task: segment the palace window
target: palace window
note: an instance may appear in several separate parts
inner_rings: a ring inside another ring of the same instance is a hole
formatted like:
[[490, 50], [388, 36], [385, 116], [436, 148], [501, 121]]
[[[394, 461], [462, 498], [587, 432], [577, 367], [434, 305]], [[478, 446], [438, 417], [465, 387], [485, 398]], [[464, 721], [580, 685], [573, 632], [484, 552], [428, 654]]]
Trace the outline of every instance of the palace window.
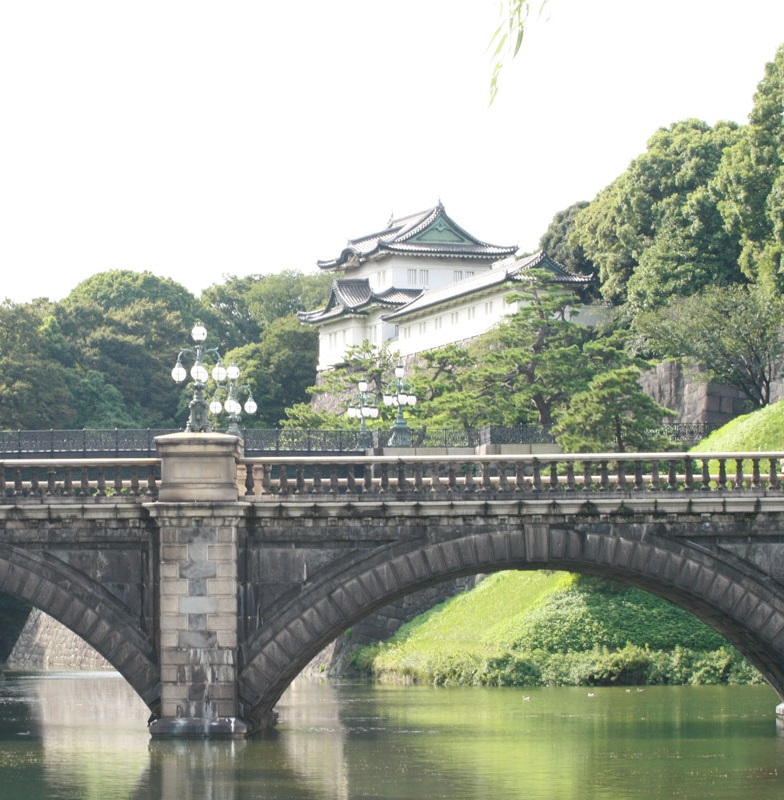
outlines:
[[417, 285], [417, 269], [408, 269], [407, 271], [408, 281], [408, 285], [413, 287]]
[[461, 270], [454, 270], [453, 273], [453, 279], [455, 282], [459, 281], [463, 279], [463, 271]]

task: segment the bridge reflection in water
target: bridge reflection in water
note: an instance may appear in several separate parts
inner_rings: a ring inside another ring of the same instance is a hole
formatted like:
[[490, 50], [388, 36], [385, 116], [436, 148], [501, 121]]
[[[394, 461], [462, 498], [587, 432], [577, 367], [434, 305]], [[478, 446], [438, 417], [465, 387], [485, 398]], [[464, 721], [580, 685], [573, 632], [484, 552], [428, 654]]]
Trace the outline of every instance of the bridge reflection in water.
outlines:
[[292, 680], [323, 646], [369, 613], [406, 594], [457, 577], [506, 569], [563, 569], [607, 576], [645, 588], [683, 607], [718, 630], [759, 668], [780, 696], [784, 696], [784, 495], [781, 484], [782, 453], [673, 453], [512, 456], [450, 456], [401, 453], [395, 456], [244, 457], [238, 438], [220, 434], [174, 434], [157, 438], [160, 459], [11, 460], [0, 463], [0, 590], [31, 603], [76, 631], [123, 674], [153, 712], [152, 736], [243, 736], [272, 724], [275, 705]]

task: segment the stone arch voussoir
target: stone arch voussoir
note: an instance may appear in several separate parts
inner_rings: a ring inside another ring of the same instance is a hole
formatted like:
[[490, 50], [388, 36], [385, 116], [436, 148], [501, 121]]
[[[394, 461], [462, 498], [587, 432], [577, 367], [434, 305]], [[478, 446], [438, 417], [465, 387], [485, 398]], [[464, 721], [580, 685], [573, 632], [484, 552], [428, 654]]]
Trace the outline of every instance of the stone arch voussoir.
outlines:
[[8, 546], [2, 546], [0, 550], [0, 591], [34, 606], [66, 626], [101, 654], [129, 683], [153, 711], [159, 702], [160, 678], [152, 641], [140, 630], [137, 622], [114, 596], [99, 585], [91, 582], [64, 563], [48, 557], [44, 554], [33, 554]]

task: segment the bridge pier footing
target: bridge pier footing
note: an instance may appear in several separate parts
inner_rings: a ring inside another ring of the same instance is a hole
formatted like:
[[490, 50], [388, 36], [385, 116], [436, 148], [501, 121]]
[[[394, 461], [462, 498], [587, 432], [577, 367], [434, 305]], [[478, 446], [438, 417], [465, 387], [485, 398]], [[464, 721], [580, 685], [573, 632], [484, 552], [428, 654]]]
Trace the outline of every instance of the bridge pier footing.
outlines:
[[[161, 676], [160, 716], [149, 726], [153, 738], [185, 737], [234, 738], [247, 736], [250, 725], [238, 716], [237, 658], [238, 584], [237, 578], [238, 532], [247, 504], [237, 502], [236, 469], [238, 438], [220, 434], [176, 434], [156, 440], [162, 457], [162, 480], [159, 501], [148, 507], [157, 524], [159, 539], [159, 565], [156, 591], [159, 610], [158, 640]], [[191, 477], [198, 476], [198, 490], [194, 493]]]

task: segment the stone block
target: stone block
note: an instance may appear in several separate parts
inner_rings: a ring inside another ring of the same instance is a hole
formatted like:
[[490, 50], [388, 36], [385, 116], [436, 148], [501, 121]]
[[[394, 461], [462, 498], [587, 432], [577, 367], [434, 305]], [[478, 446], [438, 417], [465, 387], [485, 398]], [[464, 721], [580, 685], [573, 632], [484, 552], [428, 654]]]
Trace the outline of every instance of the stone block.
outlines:
[[218, 612], [218, 598], [207, 596], [184, 596], [179, 598], [179, 611], [183, 614], [208, 614]]
[[178, 577], [189, 579], [195, 579], [214, 578], [217, 574], [217, 566], [215, 562], [199, 560], [201, 561], [192, 561], [178, 565]]
[[177, 647], [183, 648], [206, 649], [213, 649], [217, 647], [217, 637], [215, 633], [206, 631], [179, 631], [177, 635]]

